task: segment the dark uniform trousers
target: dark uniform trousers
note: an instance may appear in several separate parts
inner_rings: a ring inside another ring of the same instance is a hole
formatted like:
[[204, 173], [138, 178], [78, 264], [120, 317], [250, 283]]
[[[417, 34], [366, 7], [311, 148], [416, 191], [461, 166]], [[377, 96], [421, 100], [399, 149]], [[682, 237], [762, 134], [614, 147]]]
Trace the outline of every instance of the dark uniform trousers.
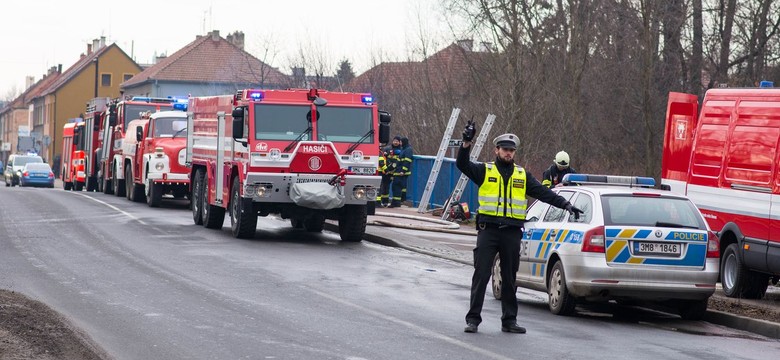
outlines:
[[502, 325], [511, 324], [516, 322], [518, 307], [516, 296], [515, 280], [519, 265], [519, 258], [520, 242], [523, 232], [522, 227], [512, 226], [500, 227], [489, 223], [483, 229], [481, 223], [478, 227], [477, 245], [474, 251], [474, 262], [475, 270], [472, 280], [470, 304], [470, 309], [466, 316], [466, 322], [478, 325], [482, 322], [481, 313], [485, 296], [486, 288], [490, 282], [492, 268], [495, 255], [499, 253], [500, 257], [502, 285], [501, 292], [502, 314]]

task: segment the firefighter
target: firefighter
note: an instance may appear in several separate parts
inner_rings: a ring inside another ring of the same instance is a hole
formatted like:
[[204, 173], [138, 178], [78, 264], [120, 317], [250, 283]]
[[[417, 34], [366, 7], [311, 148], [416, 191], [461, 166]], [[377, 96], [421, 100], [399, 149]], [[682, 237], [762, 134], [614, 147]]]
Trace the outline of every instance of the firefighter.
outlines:
[[377, 172], [382, 177], [382, 181], [380, 186], [380, 190], [377, 195], [376, 202], [376, 206], [381, 207], [385, 207], [385, 202], [382, 201], [382, 197], [385, 191], [385, 178], [387, 175], [388, 169], [387, 162], [388, 160], [385, 152], [380, 145], [379, 152], [379, 156]]
[[398, 160], [401, 152], [401, 136], [396, 135], [393, 139], [388, 147], [385, 148], [384, 153], [387, 163], [385, 172], [382, 177], [382, 181], [380, 187], [380, 194], [382, 206], [387, 208], [390, 204], [390, 193], [392, 181], [398, 164]]
[[470, 308], [465, 318], [467, 324], [464, 331], [468, 333], [475, 333], [482, 320], [481, 315], [486, 289], [490, 281], [494, 257], [498, 254], [500, 261], [500, 273], [503, 280], [501, 291], [502, 315], [502, 332], [525, 333], [526, 329], [518, 325], [516, 321], [518, 307], [516, 297], [515, 283], [519, 262], [520, 241], [523, 233], [527, 204], [527, 195], [568, 211], [578, 218], [582, 211], [573, 206], [565, 199], [541, 184], [529, 173], [513, 162], [518, 144], [517, 135], [507, 133], [494, 138], [495, 163], [485, 163], [471, 162], [469, 158], [470, 146], [476, 132], [476, 125], [470, 120], [463, 133], [463, 143], [459, 150], [456, 162], [457, 168], [479, 187], [478, 192], [479, 206], [476, 219], [478, 233], [474, 255], [474, 270], [471, 287]]
[[563, 176], [570, 173], [576, 173], [576, 170], [570, 166], [570, 158], [567, 152], [561, 151], [556, 154], [554, 161], [554, 164], [544, 171], [542, 184], [550, 188], [560, 186]]
[[392, 182], [392, 193], [393, 195], [390, 207], [400, 207], [401, 205], [406, 199], [408, 180], [411, 174], [412, 161], [414, 153], [407, 137], [400, 137], [401, 148]]

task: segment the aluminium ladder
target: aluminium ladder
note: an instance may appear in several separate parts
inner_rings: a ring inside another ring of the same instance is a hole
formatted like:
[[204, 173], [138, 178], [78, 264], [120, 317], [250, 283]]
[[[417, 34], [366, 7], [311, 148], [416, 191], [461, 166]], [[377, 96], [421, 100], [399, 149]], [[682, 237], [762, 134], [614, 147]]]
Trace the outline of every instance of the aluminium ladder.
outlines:
[[417, 211], [419, 213], [425, 213], [428, 207], [432, 192], [436, 182], [445, 153], [449, 145], [450, 138], [460, 113], [460, 109], [454, 107], [439, 148], [423, 194]]
[[[476, 161], [487, 138], [495, 120], [496, 116], [493, 114], [488, 114], [484, 124], [476, 140], [473, 144], [470, 154], [470, 161]], [[461, 174], [461, 175], [451, 195], [447, 200], [444, 205], [441, 220], [449, 220], [450, 212], [450, 206], [453, 205], [458, 204], [465, 188], [469, 180], [465, 174]]]

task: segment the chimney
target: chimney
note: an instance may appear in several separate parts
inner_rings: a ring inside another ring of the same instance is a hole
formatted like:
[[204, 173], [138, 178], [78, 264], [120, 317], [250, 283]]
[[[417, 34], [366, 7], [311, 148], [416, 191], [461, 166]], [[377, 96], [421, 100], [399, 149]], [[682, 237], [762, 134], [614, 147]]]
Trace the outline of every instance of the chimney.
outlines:
[[57, 73], [60, 74], [62, 73], [62, 64], [58, 64], [57, 67]]
[[100, 39], [99, 48], [101, 48], [105, 47], [106, 43], [106, 38], [105, 36], [101, 36]]
[[99, 48], [99, 39], [93, 39], [92, 44], [92, 48], [91, 46], [92, 51], [97, 51]]
[[213, 41], [219, 41], [220, 39], [219, 30], [214, 30], [209, 33]]
[[35, 82], [35, 80], [34, 76], [27, 76], [25, 79], [26, 83], [25, 90], [30, 88]]
[[92, 44], [88, 43], [87, 46], [87, 50], [86, 55], [90, 55], [92, 52]]
[[227, 41], [231, 43], [237, 47], [242, 50], [244, 49], [244, 33], [240, 31], [236, 31], [233, 33], [228, 35], [226, 39], [227, 39]]
[[167, 58], [167, 54], [163, 53], [155, 57], [155, 62], [153, 63], [157, 64], [161, 62], [163, 60]]
[[457, 40], [457, 45], [467, 51], [472, 51], [473, 45], [473, 40], [469, 39], [460, 39], [462, 40]]

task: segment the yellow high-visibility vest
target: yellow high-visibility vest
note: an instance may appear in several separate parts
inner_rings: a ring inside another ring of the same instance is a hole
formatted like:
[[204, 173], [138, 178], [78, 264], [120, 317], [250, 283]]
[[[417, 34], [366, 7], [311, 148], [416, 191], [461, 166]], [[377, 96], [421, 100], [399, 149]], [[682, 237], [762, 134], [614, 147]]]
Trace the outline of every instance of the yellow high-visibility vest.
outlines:
[[520, 220], [524, 220], [526, 216], [527, 203], [526, 194], [526, 174], [522, 167], [516, 166], [514, 171], [508, 183], [510, 187], [506, 187], [503, 179], [496, 166], [492, 163], [485, 163], [486, 169], [485, 177], [479, 189], [478, 194], [479, 207], [478, 214], [511, 218]]

